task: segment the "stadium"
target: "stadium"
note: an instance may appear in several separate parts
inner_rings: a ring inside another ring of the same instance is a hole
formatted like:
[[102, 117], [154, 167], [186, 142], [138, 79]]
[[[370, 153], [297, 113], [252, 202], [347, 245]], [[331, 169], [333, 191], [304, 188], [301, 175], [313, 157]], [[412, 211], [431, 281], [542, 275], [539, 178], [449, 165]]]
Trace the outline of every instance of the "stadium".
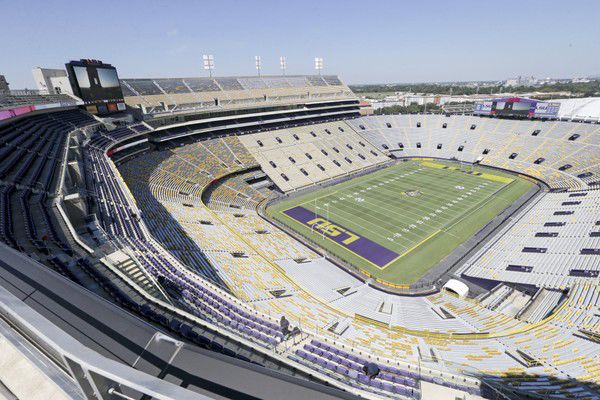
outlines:
[[210, 76], [169, 78], [121, 77], [117, 66], [95, 59], [67, 60], [64, 70], [34, 69], [45, 90], [10, 90], [1, 75], [0, 86], [0, 399], [600, 399], [600, 97], [540, 100], [518, 97], [486, 99], [457, 112], [378, 115], [337, 75], [321, 73], [323, 59], [315, 59], [316, 75], [263, 75], [247, 76], [213, 76], [214, 58], [206, 54], [203, 64]]

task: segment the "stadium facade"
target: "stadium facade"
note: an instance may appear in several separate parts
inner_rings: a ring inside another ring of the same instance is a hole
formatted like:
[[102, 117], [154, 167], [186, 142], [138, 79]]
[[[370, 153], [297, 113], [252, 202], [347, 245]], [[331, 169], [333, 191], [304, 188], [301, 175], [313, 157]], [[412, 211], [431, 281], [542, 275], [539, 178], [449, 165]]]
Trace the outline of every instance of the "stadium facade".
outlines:
[[[143, 79], [119, 78], [115, 68], [94, 59], [67, 63], [74, 95], [19, 92], [0, 94], [0, 315], [4, 367], [0, 367], [0, 380], [12, 398], [288, 398], [468, 398], [600, 398], [600, 314], [600, 203], [599, 198], [600, 124], [560, 120], [560, 109], [536, 119], [536, 104], [527, 101], [527, 119], [491, 118], [475, 114], [367, 116], [364, 105], [336, 75]], [[465, 240], [460, 240], [419, 281], [396, 285], [343, 257], [351, 253], [386, 267], [388, 251], [400, 256], [419, 252], [437, 231], [451, 232], [451, 208], [464, 208], [458, 217], [491, 209], [487, 199], [514, 181], [528, 182], [527, 190], [492, 215]], [[268, 212], [277, 204], [317, 193], [330, 193], [360, 182], [369, 182], [330, 201], [357, 204], [344, 215], [342, 205], [300, 203], [308, 213], [287, 213], [308, 224], [308, 234], [281, 223]], [[354, 224], [361, 202], [375, 208], [380, 201], [389, 202], [372, 218], [414, 220], [392, 237], [379, 238], [381, 231]], [[393, 208], [393, 201], [381, 196], [402, 184], [403, 209]], [[11, 374], [8, 362], [21, 365], [22, 376]], [[449, 199], [434, 193], [445, 186]], [[397, 239], [397, 248], [385, 243]]]

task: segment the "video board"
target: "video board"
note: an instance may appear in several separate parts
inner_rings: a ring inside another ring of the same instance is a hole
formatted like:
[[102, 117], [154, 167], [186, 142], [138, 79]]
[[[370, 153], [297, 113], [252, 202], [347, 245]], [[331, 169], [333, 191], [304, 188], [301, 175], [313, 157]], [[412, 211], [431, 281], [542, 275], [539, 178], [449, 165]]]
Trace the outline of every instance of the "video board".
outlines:
[[125, 109], [125, 105], [123, 99], [123, 95], [116, 68], [109, 64], [106, 64], [98, 60], [80, 60], [67, 63], [66, 67], [74, 94], [82, 100], [89, 110], [97, 110], [97, 114], [107, 114]]
[[491, 100], [480, 101], [475, 103], [473, 109], [473, 113], [477, 115], [485, 115], [506, 116], [532, 118], [530, 117], [543, 118], [557, 118], [560, 107], [560, 102], [544, 102], [532, 99], [513, 97], [508, 98], [502, 98]]
[[533, 117], [537, 101], [535, 100], [520, 98], [506, 98], [504, 99], [497, 99], [493, 101], [491, 113], [492, 115], [501, 116], [526, 117]]

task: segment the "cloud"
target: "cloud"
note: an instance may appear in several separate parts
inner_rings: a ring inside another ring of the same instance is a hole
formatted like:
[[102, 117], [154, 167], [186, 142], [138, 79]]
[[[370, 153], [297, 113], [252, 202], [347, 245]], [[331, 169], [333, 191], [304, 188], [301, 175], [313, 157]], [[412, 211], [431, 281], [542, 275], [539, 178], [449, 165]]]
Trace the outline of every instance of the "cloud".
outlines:
[[167, 36], [171, 37], [176, 36], [180, 33], [179, 32], [177, 28], [173, 28], [175, 29], [172, 29], [166, 32]]

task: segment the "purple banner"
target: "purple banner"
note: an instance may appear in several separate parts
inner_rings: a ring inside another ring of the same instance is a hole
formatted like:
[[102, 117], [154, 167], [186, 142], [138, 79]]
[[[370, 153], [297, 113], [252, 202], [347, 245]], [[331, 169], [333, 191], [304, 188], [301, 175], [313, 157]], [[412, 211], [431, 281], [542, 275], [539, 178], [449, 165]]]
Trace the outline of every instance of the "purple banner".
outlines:
[[354, 253], [379, 267], [384, 267], [400, 255], [376, 243], [353, 232], [339, 225], [334, 224], [321, 216], [301, 206], [298, 206], [284, 211], [284, 214], [326, 236], [331, 240], [346, 248]]

